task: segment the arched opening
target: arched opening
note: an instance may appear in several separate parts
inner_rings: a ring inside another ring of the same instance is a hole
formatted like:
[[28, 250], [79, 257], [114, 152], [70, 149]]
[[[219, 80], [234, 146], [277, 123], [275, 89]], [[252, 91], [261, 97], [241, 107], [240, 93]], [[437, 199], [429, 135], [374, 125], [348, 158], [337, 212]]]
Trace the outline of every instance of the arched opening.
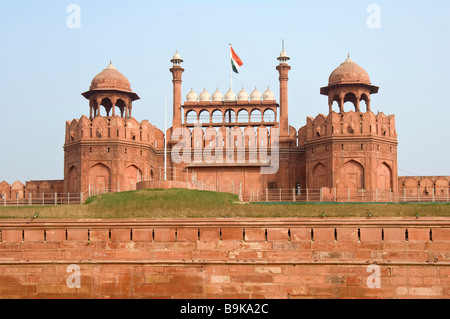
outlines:
[[246, 110], [243, 109], [238, 112], [238, 123], [245, 123], [249, 122], [249, 114], [247, 110]]
[[340, 174], [340, 180], [347, 188], [354, 189], [365, 189], [364, 180], [364, 167], [359, 163], [353, 160], [352, 160], [343, 165]]
[[[126, 104], [124, 100], [120, 99], [118, 99], [115, 105], [115, 106], [119, 108], [120, 112], [120, 115], [123, 119], [125, 112], [126, 108]], [[113, 112], [113, 115], [116, 115], [115, 109]]]
[[355, 94], [353, 93], [347, 93], [344, 98], [344, 112], [347, 110], [352, 108], [353, 106], [353, 110], [357, 111], [357, 98]]
[[[107, 116], [109, 116], [109, 114], [113, 106], [111, 100], [109, 98], [105, 98], [101, 101], [100, 105], [104, 107], [106, 112]], [[100, 115], [100, 111], [97, 115], [99, 116]]]
[[360, 108], [361, 110], [364, 109], [366, 110], [366, 112], [370, 111], [370, 100], [368, 96], [364, 93], [363, 93], [360, 98]]
[[272, 109], [268, 109], [264, 111], [263, 117], [263, 121], [266, 122], [276, 122], [275, 113]]
[[124, 186], [123, 188], [125, 191], [134, 190], [136, 189], [136, 183], [142, 181], [142, 177], [143, 175], [141, 171], [137, 166], [133, 165], [130, 165], [124, 172]]
[[236, 113], [232, 110], [230, 109], [225, 112], [225, 123], [235, 123], [236, 121]]
[[68, 192], [71, 193], [77, 193], [81, 190], [79, 188], [78, 169], [74, 166], [72, 166], [69, 171], [68, 174]]
[[206, 110], [202, 110], [199, 115], [199, 119], [201, 123], [210, 123], [210, 113]]
[[323, 163], [319, 163], [314, 167], [312, 175], [313, 179], [312, 184], [313, 189], [319, 189], [323, 187], [328, 187], [327, 178], [328, 173], [327, 168]]
[[260, 110], [258, 109], [256, 109], [251, 112], [250, 121], [250, 122], [254, 123], [258, 123], [262, 122], [262, 114]]
[[333, 97], [332, 102], [331, 100], [330, 112], [333, 111], [337, 113], [339, 113], [341, 112], [340, 105], [340, 98], [338, 94], [335, 94]]
[[384, 162], [378, 166], [377, 171], [377, 188], [381, 190], [390, 190], [393, 188], [392, 185], [392, 177], [391, 168]]
[[222, 123], [223, 121], [223, 115], [222, 111], [218, 110], [214, 110], [212, 114], [212, 123]]
[[197, 113], [193, 110], [189, 110], [186, 114], [186, 123], [189, 124], [193, 124], [197, 123]]
[[110, 190], [111, 182], [111, 175], [110, 170], [105, 164], [98, 163], [92, 167], [89, 171], [89, 182], [90, 186], [94, 193], [105, 193]]
[[340, 112], [339, 102], [336, 100], [332, 102], [331, 111], [333, 111], [337, 113], [341, 113]]

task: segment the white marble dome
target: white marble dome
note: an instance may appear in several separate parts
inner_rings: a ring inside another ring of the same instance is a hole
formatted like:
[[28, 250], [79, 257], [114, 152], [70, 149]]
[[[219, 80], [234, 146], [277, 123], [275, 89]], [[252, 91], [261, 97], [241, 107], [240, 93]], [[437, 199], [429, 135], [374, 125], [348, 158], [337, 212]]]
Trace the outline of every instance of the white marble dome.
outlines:
[[181, 57], [177, 51], [176, 52], [173, 57], [174, 61], [176, 58], [177, 60], [181, 60]]
[[193, 91], [193, 90], [192, 88], [191, 91], [187, 94], [186, 99], [187, 102], [197, 102], [198, 98], [197, 94]]
[[263, 100], [275, 100], [274, 93], [270, 90], [269, 86], [265, 92], [264, 92], [263, 96]]
[[225, 95], [225, 101], [227, 102], [231, 102], [236, 101], [236, 97], [235, 93], [230, 89], [232, 88], [230, 88]]
[[204, 102], [208, 101], [209, 103], [211, 96], [210, 98], [210, 94], [206, 91], [206, 87], [200, 94], [199, 96], [199, 100], [200, 102]]
[[238, 101], [248, 101], [249, 97], [249, 95], [244, 89], [243, 87], [242, 90], [238, 93], [237, 97]]
[[258, 91], [256, 87], [255, 88], [250, 95], [250, 99], [253, 101], [260, 101], [262, 96], [260, 92]]
[[212, 97], [212, 101], [223, 101], [223, 94], [219, 91], [218, 87], [214, 93], [213, 93]]

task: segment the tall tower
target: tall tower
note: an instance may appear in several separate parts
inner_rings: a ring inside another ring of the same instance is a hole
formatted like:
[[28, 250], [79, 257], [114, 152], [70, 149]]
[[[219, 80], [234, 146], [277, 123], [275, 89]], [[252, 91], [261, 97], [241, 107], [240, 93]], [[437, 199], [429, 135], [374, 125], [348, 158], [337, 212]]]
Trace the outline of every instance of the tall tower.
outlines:
[[280, 75], [278, 79], [280, 82], [280, 136], [285, 137], [289, 136], [289, 128], [288, 105], [288, 83], [289, 77], [288, 75], [291, 68], [291, 66], [287, 64], [290, 59], [287, 54], [284, 50], [284, 40], [283, 43], [283, 48], [278, 59], [279, 63], [277, 67], [278, 72]]
[[288, 106], [288, 74], [291, 68], [292, 67], [287, 64], [290, 59], [284, 49], [284, 40], [283, 43], [283, 47], [279, 57], [278, 56], [279, 65], [275, 68], [279, 71], [280, 93], [280, 137], [285, 137], [289, 136]]
[[156, 155], [163, 144], [163, 134], [147, 121], [139, 123], [131, 114], [133, 101], [138, 100], [139, 96], [131, 90], [130, 83], [126, 77], [122, 74], [110, 63], [107, 68], [94, 77], [88, 91], [81, 94], [89, 100], [90, 112], [89, 118], [86, 116], [66, 122], [66, 134], [64, 148], [65, 155], [64, 164], [64, 188], [66, 192], [76, 193], [89, 191], [95, 193], [129, 190], [135, 189], [136, 183], [142, 180], [145, 175], [151, 176], [154, 169], [159, 165]]
[[[378, 196], [378, 200], [384, 198], [388, 200], [391, 192], [396, 192], [398, 188], [397, 165], [397, 134], [395, 128], [395, 116], [382, 113], [374, 114], [371, 110], [371, 94], [377, 93], [379, 88], [371, 84], [369, 74], [349, 57], [332, 72], [329, 78], [328, 86], [321, 88], [320, 94], [328, 96], [329, 112], [328, 116], [320, 114], [314, 118], [308, 116], [305, 141], [306, 157], [307, 187], [315, 190], [325, 187], [337, 190], [337, 196], [342, 195], [344, 200], [350, 194], [361, 196]], [[349, 110], [344, 110], [344, 105], [347, 101], [353, 107]], [[333, 104], [337, 104], [337, 113], [333, 108]], [[365, 102], [365, 109], [361, 107], [361, 102]]]
[[279, 183], [279, 187], [283, 189], [290, 189], [293, 185], [293, 174], [290, 174], [290, 169], [293, 158], [291, 152], [291, 145], [294, 140], [290, 134], [289, 130], [288, 109], [288, 81], [289, 79], [288, 74], [291, 68], [288, 64], [289, 58], [284, 48], [284, 41], [283, 39], [282, 50], [278, 58], [279, 64], [276, 68], [279, 73], [280, 91], [279, 104], [280, 108], [279, 137], [279, 165], [277, 177]]
[[173, 63], [173, 67], [170, 70], [173, 76], [173, 81], [172, 79], [173, 85], [173, 129], [180, 128], [182, 123], [181, 118], [181, 92], [182, 74], [185, 70], [180, 66], [183, 61], [177, 51], [173, 57], [171, 61]]

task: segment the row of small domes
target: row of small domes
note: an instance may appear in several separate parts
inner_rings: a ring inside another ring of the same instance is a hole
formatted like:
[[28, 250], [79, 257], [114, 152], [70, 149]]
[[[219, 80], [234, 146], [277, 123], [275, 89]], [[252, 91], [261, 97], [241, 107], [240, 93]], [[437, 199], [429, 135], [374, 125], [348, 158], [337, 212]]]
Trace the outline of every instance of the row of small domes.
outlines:
[[274, 94], [269, 88], [262, 94], [255, 88], [250, 95], [243, 88], [237, 95], [230, 89], [226, 92], [225, 97], [218, 89], [213, 93], [212, 98], [205, 88], [198, 96], [193, 90], [193, 89], [187, 94], [186, 98], [187, 102], [198, 102], [196, 101], [205, 102], [214, 101], [218, 101], [233, 102], [237, 100], [240, 101], [249, 101], [249, 97], [251, 101], [271, 100], [275, 100]]

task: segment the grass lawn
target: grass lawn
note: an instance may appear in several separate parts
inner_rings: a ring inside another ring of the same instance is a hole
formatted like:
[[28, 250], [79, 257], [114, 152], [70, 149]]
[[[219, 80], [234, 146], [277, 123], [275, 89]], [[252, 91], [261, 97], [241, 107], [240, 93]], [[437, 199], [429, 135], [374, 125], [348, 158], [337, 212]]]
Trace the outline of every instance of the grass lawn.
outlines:
[[388, 203], [288, 203], [283, 204], [273, 203], [265, 203], [243, 204], [238, 202], [238, 196], [233, 194], [181, 189], [172, 189], [170, 190], [146, 190], [99, 195], [88, 199], [85, 205], [17, 207], [0, 207], [0, 219], [16, 219], [31, 218], [35, 213], [39, 213], [39, 218], [73, 219], [114, 218], [193, 218], [254, 217], [319, 217], [323, 214], [327, 217], [367, 217], [369, 213], [374, 217], [413, 217], [417, 214], [421, 217], [450, 217], [450, 203], [408, 203], [404, 204]]

